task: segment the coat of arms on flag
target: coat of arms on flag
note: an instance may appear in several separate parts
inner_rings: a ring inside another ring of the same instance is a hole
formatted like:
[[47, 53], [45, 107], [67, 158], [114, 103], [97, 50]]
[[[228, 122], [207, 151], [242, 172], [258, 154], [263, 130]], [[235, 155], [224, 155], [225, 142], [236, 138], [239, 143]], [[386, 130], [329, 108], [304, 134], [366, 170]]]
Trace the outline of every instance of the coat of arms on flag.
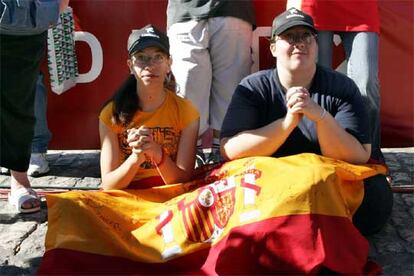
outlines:
[[216, 238], [221, 234], [222, 230], [226, 225], [234, 211], [235, 203], [235, 196], [236, 186], [234, 182], [234, 178], [219, 180], [201, 189], [200, 190], [196, 198], [189, 202], [185, 202], [185, 199], [178, 203], [178, 207], [181, 212], [185, 229], [189, 240], [195, 242], [209, 242]]

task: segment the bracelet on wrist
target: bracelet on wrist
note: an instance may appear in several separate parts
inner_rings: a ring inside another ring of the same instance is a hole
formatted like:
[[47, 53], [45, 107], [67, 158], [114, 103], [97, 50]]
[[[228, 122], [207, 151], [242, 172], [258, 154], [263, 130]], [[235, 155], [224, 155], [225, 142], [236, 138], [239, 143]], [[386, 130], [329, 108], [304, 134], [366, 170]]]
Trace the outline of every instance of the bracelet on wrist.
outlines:
[[164, 163], [165, 159], [165, 155], [166, 155], [163, 148], [161, 146], [161, 158], [159, 162], [157, 163], [156, 164], [157, 167], [159, 167]]
[[327, 113], [326, 109], [322, 108], [323, 111], [320, 113], [320, 118], [315, 122], [317, 123], [321, 122], [325, 117]]

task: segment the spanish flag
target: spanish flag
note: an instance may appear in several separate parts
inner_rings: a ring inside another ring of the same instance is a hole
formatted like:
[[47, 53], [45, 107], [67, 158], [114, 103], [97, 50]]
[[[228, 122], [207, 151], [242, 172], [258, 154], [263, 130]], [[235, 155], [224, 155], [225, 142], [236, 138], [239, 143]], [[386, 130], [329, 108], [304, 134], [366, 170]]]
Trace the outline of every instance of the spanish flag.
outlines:
[[385, 172], [385, 168], [379, 165], [354, 165], [313, 154], [306, 153], [282, 158], [260, 157], [246, 158], [225, 163], [211, 171], [202, 178], [192, 182], [161, 186], [140, 190], [119, 190], [92, 192], [69, 192], [47, 196], [48, 210], [48, 230], [46, 238], [46, 250], [38, 274], [205, 274], [210, 275], [233, 274], [315, 274], [325, 271], [347, 274], [377, 274], [382, 269], [367, 259], [369, 246], [367, 241], [352, 224], [352, 217], [362, 201], [364, 191], [362, 179]]

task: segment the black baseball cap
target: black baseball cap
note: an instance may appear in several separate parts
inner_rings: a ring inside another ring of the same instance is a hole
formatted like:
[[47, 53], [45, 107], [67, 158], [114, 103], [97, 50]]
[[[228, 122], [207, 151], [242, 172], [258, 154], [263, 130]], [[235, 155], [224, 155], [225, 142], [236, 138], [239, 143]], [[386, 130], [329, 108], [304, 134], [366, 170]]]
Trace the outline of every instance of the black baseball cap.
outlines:
[[150, 47], [157, 47], [169, 55], [169, 41], [167, 35], [160, 31], [155, 27], [150, 24], [138, 30], [133, 30], [129, 36], [128, 41], [128, 45], [127, 47], [129, 56], [133, 55], [136, 52], [144, 49]]
[[271, 35], [272, 39], [275, 35], [279, 35], [288, 29], [297, 26], [304, 26], [310, 29], [315, 33], [318, 33], [314, 26], [314, 23], [312, 17], [305, 13], [295, 8], [291, 8], [275, 17], [272, 24], [272, 30]]

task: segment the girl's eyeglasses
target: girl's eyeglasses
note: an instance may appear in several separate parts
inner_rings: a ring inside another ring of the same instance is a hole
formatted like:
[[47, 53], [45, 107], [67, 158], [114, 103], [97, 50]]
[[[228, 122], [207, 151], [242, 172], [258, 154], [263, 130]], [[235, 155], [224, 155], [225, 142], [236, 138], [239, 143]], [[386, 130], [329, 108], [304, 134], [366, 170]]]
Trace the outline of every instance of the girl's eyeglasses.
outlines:
[[143, 54], [137, 54], [132, 57], [132, 61], [134, 65], [139, 66], [144, 66], [152, 64], [154, 64], [158, 65], [164, 62], [167, 58], [164, 54], [158, 53], [160, 54], [155, 54], [154, 56], [150, 56]]

